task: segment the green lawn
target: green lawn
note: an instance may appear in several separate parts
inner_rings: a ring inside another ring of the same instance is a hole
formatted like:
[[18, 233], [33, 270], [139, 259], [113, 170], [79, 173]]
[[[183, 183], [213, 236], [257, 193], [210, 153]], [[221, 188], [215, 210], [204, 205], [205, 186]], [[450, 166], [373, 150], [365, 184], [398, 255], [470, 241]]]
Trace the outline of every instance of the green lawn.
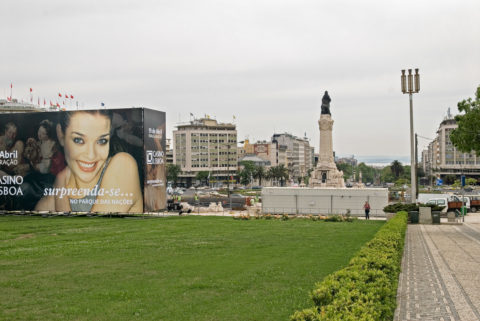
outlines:
[[346, 265], [355, 252], [377, 232], [384, 222], [364, 221], [338, 223], [306, 220], [257, 220], [243, 221], [220, 217], [177, 217], [150, 219], [108, 218], [50, 218], [2, 216], [0, 220], [0, 320], [263, 320], [286, 320], [295, 310], [310, 307], [309, 291], [328, 274]]

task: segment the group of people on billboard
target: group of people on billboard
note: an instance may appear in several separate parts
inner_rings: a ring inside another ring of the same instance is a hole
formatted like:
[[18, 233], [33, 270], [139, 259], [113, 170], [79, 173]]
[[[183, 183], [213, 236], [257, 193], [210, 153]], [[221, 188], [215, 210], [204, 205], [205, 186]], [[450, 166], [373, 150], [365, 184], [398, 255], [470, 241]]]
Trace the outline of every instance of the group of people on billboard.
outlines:
[[[31, 126], [31, 124], [10, 121], [4, 124], [4, 131], [0, 138], [0, 207], [5, 208], [44, 211], [73, 212], [133, 212], [138, 213], [144, 211], [144, 201], [141, 182], [143, 178], [139, 172], [139, 157], [112, 147], [112, 139], [119, 139], [114, 130], [111, 110], [83, 110], [67, 112], [51, 113], [52, 116], [42, 120], [36, 125], [36, 137], [17, 138], [20, 126]], [[137, 135], [132, 137], [141, 140]]]

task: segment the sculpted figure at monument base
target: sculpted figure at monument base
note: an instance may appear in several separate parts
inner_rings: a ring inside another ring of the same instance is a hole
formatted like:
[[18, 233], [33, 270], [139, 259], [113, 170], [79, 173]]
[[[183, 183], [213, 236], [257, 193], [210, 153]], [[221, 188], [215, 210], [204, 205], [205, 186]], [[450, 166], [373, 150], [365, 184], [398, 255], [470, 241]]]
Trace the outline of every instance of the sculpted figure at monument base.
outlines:
[[334, 163], [332, 164], [320, 164], [315, 168], [309, 181], [309, 187], [332, 187], [341, 188], [345, 187], [343, 175], [343, 171], [339, 171]]

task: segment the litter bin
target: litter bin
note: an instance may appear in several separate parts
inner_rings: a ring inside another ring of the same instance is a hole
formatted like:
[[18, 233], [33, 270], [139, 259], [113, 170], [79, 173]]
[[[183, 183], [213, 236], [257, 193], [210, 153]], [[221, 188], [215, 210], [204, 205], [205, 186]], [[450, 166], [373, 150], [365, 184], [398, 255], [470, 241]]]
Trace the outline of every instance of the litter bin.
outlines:
[[461, 211], [462, 215], [465, 216], [467, 215], [467, 210], [466, 206], [462, 206]]
[[413, 224], [418, 224], [419, 220], [419, 212], [417, 211], [410, 211], [409, 214], [410, 218], [410, 222]]
[[431, 215], [432, 217], [432, 224], [440, 224], [440, 212], [438, 211], [432, 211]]

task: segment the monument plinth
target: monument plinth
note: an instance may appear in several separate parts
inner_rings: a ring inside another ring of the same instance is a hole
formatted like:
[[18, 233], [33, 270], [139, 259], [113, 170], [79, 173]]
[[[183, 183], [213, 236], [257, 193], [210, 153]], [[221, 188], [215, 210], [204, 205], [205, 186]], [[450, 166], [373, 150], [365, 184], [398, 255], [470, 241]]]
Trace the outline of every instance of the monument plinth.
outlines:
[[334, 161], [333, 150], [332, 130], [334, 121], [331, 117], [330, 108], [330, 98], [327, 91], [326, 91], [322, 99], [321, 114], [318, 122], [319, 126], [320, 134], [319, 159], [316, 167], [312, 173], [309, 183], [309, 187], [345, 187], [343, 176], [343, 172], [338, 170]]

